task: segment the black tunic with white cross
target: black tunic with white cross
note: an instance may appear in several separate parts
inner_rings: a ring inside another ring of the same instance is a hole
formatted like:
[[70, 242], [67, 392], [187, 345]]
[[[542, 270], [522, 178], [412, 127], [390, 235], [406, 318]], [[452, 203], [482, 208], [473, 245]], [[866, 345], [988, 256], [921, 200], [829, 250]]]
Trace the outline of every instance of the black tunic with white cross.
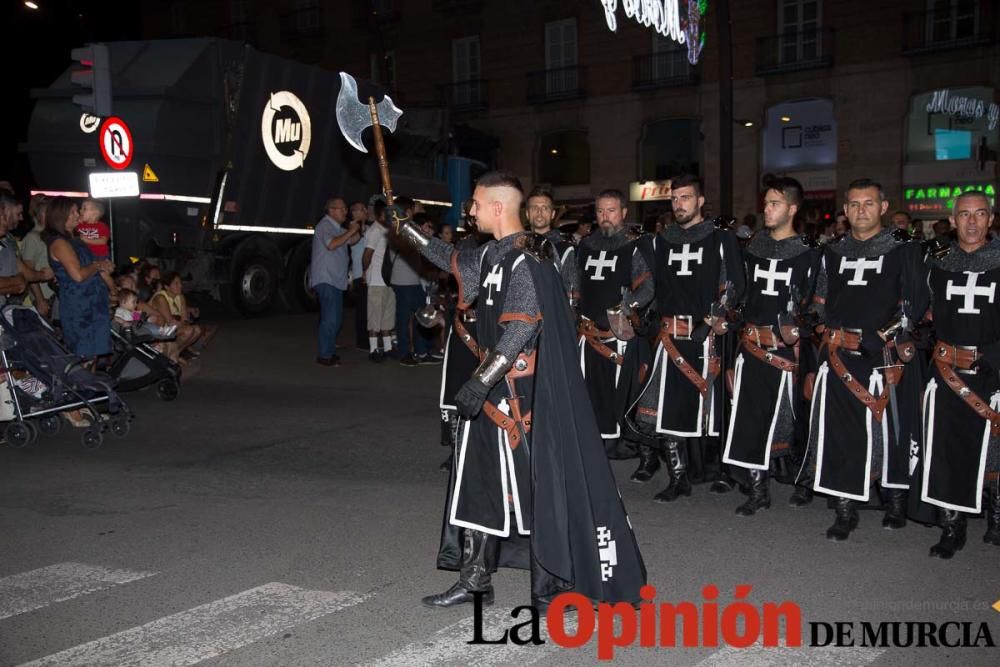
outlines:
[[[927, 310], [928, 298], [920, 245], [885, 230], [862, 242], [849, 235], [824, 247], [814, 299], [828, 329], [842, 328], [861, 330], [861, 350], [854, 352], [842, 349], [836, 353], [850, 376], [876, 399], [886, 391], [892, 398], [879, 420], [850, 390], [845, 379], [832, 371], [829, 348], [821, 348], [810, 414], [809, 450], [816, 462], [814, 490], [854, 500], [869, 501], [872, 484], [877, 478], [885, 488], [908, 489], [910, 478], [910, 452], [919, 437], [920, 370], [916, 363], [903, 364], [876, 332], [901, 316], [903, 310], [913, 322]], [[891, 390], [884, 370], [887, 365], [902, 367], [901, 383]]]
[[577, 260], [580, 276], [580, 301], [578, 310], [581, 315], [593, 321], [599, 329], [608, 330], [607, 310], [622, 303], [624, 293], [632, 288], [633, 281], [649, 271], [641, 256], [636, 256], [635, 243], [628, 240], [624, 229], [613, 236], [605, 237], [599, 233], [588, 236], [577, 246]]
[[[996, 365], [1000, 352], [1000, 240], [994, 240], [975, 252], [967, 253], [954, 244], [945, 256], [929, 260], [928, 281], [932, 296], [931, 314], [939, 343], [976, 348], [988, 361], [984, 367], [972, 369], [953, 369], [958, 378], [981, 400], [1000, 412], [1000, 381]], [[980, 513], [984, 476], [992, 477], [991, 483], [997, 485], [996, 474], [1000, 464], [1000, 443], [990, 436], [990, 423], [981, 417], [947, 385], [937, 364], [932, 362], [930, 380], [925, 391], [923, 404], [924, 472], [921, 487], [921, 500], [943, 508], [974, 513]]]

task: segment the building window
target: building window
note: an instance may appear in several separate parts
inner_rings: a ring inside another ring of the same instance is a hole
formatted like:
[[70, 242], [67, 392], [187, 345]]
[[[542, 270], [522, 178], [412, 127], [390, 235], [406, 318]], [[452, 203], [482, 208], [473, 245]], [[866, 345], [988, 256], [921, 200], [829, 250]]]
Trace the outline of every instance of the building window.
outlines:
[[539, 144], [537, 160], [538, 168], [538, 182], [547, 184], [552, 187], [589, 184], [590, 180], [590, 153], [587, 132], [583, 130], [569, 130], [550, 133], [542, 136]]
[[969, 87], [937, 90], [917, 95], [912, 98], [907, 127], [907, 161], [912, 162], [921, 162], [982, 159], [987, 152], [996, 152], [1000, 146], [1000, 106], [995, 101], [993, 87]]
[[229, 20], [231, 24], [240, 24], [246, 22], [246, 11], [245, 0], [229, 0], [228, 5]]
[[816, 60], [822, 56], [822, 46], [820, 30], [820, 0], [779, 0], [779, 61], [785, 64]]
[[396, 61], [395, 52], [391, 50], [380, 54], [374, 51], [370, 56], [371, 80], [392, 89], [396, 89]]
[[690, 72], [690, 64], [687, 58], [687, 46], [679, 46], [674, 40], [653, 32], [652, 39], [652, 46], [653, 58], [651, 62], [651, 73], [654, 80], [688, 79]]
[[699, 174], [700, 169], [701, 140], [699, 119], [671, 119], [651, 122], [644, 125], [640, 148], [640, 180], [665, 180], [683, 173]]
[[471, 36], [465, 38], [454, 40], [452, 44], [453, 72], [452, 103], [456, 106], [468, 106], [480, 104], [480, 96], [481, 63], [480, 58], [480, 41], [478, 36]]
[[976, 37], [978, 32], [978, 0], [927, 0], [927, 41], [928, 45], [944, 42], [957, 41]]
[[554, 95], [576, 91], [579, 87], [577, 63], [577, 35], [575, 19], [567, 19], [559, 21], [545, 23], [545, 67], [546, 71], [545, 90], [548, 95]]

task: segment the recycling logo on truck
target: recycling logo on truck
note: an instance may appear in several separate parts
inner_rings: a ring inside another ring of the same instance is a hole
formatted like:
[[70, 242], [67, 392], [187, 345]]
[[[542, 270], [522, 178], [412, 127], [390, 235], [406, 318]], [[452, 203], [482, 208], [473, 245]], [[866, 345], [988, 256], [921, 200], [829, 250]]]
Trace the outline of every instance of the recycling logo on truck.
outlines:
[[279, 91], [270, 95], [263, 112], [261, 129], [264, 148], [270, 160], [279, 168], [286, 171], [291, 171], [302, 168], [311, 143], [311, 121], [306, 107], [296, 95], [288, 91]]

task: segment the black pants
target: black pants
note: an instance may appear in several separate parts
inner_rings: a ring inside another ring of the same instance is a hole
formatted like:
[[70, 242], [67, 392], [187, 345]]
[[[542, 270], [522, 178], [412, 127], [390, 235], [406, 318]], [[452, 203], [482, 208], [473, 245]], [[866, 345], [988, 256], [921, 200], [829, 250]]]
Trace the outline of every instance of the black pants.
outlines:
[[360, 278], [352, 281], [351, 286], [352, 297], [354, 302], [354, 325], [356, 336], [356, 346], [362, 349], [369, 349], [367, 327], [367, 287]]

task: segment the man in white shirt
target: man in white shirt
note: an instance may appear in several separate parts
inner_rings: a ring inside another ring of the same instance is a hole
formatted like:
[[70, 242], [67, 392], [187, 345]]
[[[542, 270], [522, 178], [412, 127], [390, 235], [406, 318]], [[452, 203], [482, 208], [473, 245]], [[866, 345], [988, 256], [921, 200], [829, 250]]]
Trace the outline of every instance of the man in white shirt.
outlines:
[[[374, 223], [367, 230], [364, 240], [365, 248], [362, 261], [367, 285], [367, 322], [369, 346], [369, 359], [374, 362], [381, 362], [392, 349], [391, 333], [394, 326], [396, 303], [394, 290], [384, 282], [382, 272], [383, 264], [388, 244], [388, 230], [385, 219], [385, 202], [377, 199], [373, 204]], [[381, 337], [382, 349], [378, 348]]]

